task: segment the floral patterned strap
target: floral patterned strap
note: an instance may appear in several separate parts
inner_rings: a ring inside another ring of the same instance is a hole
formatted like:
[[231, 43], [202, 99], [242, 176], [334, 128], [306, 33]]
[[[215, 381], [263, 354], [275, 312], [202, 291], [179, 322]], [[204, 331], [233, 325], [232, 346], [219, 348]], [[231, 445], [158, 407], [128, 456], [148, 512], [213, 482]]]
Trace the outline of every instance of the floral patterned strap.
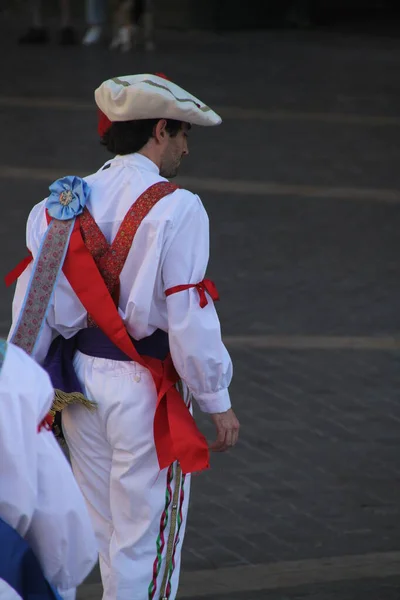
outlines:
[[82, 213], [89, 193], [89, 188], [85, 181], [77, 177], [72, 176], [57, 180], [49, 188], [51, 193], [46, 202], [46, 210], [51, 220], [44, 235], [37, 255], [34, 262], [33, 269], [19, 316], [11, 341], [29, 354], [33, 354], [40, 338], [47, 315], [51, 300], [57, 284], [58, 278], [63, 266], [76, 216]]
[[[64, 221], [75, 217], [81, 213], [84, 208], [89, 192], [89, 187], [85, 180], [74, 176], [68, 176], [53, 182], [49, 188], [51, 193], [46, 202], [46, 212], [48, 217], [48, 223], [52, 218]], [[8, 273], [4, 279], [6, 286], [9, 287], [18, 279], [33, 260], [32, 252], [28, 248], [28, 255], [19, 262], [17, 266]]]
[[79, 219], [80, 228], [85, 245], [91, 254], [97, 264], [100, 258], [106, 254], [110, 250], [110, 245], [86, 206]]
[[11, 341], [31, 355], [34, 351], [44, 324], [47, 314], [49, 305], [63, 264], [74, 222], [74, 219], [60, 221], [53, 219], [46, 232], [37, 256], [19, 317]]
[[119, 283], [119, 277], [133, 242], [136, 233], [140, 224], [157, 202], [177, 189], [177, 185], [167, 182], [160, 182], [151, 186], [136, 200], [127, 213], [112, 244], [108, 245], [107, 241], [89, 211], [86, 208], [80, 218], [80, 226], [85, 245], [92, 255], [109, 291], [115, 299], [115, 290]]

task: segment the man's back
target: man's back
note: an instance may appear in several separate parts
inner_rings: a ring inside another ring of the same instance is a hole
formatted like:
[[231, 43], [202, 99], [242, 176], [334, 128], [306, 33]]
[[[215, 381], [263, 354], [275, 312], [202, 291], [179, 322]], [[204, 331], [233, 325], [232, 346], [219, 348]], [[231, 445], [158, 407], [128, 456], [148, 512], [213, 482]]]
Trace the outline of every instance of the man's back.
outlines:
[[[188, 275], [182, 272], [178, 261], [168, 258], [169, 251], [176, 253], [178, 246], [184, 256], [185, 248], [196, 247], [195, 267], [189, 276], [200, 282], [204, 277], [209, 254], [208, 231], [208, 218], [200, 199], [189, 191], [179, 189], [158, 202], [144, 219], [136, 234], [120, 277], [119, 311], [130, 334], [137, 340], [151, 335], [158, 327], [168, 332], [168, 319], [165, 294], [165, 290], [186, 281]], [[91, 190], [86, 206], [109, 243], [113, 241], [127, 212], [141, 194], [152, 185], [167, 180], [160, 176], [157, 166], [139, 153], [117, 157], [107, 163], [102, 169], [86, 178]], [[66, 278], [61, 273], [48, 315], [49, 325], [65, 337], [70, 337], [86, 326], [87, 314], [79, 300], [74, 294]], [[27, 223], [27, 245], [35, 258], [47, 227], [44, 200], [33, 208]], [[13, 306], [13, 314], [19, 314], [23, 298], [16, 294]], [[36, 356], [41, 363], [44, 357], [39, 345]]]

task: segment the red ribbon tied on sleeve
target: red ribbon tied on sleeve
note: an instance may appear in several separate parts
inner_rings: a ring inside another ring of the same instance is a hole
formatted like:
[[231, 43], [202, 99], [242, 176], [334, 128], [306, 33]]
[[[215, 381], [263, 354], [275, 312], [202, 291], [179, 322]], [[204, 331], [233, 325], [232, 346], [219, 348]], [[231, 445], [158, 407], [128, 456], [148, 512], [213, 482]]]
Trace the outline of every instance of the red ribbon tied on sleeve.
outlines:
[[207, 293], [211, 297], [214, 302], [220, 300], [218, 291], [214, 282], [209, 279], [205, 279], [200, 282], [196, 284], [192, 284], [180, 285], [172, 287], [165, 291], [166, 297], [176, 293], [192, 288], [196, 288], [199, 294], [199, 302], [201, 309], [208, 305]]

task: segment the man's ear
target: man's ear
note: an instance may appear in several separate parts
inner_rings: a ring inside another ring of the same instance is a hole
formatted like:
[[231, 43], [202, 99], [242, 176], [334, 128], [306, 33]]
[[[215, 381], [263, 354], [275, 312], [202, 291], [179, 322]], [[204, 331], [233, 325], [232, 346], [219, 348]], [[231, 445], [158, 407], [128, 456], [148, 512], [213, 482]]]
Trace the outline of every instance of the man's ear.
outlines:
[[167, 134], [167, 130], [166, 129], [167, 123], [166, 119], [160, 119], [155, 126], [153, 131], [153, 135], [155, 139], [158, 143], [162, 143], [164, 140]]

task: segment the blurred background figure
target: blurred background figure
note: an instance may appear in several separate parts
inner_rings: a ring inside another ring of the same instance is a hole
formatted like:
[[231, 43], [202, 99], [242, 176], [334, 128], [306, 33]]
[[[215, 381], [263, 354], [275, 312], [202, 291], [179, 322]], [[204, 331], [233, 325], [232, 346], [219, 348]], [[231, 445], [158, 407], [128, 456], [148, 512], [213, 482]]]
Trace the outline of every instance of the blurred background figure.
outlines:
[[92, 45], [101, 41], [104, 35], [104, 31], [107, 24], [108, 12], [108, 4], [107, 0], [86, 0], [85, 5], [85, 15], [88, 28], [83, 38], [82, 43], [85, 45]]
[[142, 33], [144, 46], [147, 51], [151, 51], [155, 49], [154, 38], [154, 8], [152, 0], [114, 0], [113, 6], [112, 21], [113, 35], [110, 47], [112, 49], [118, 49], [124, 52], [128, 51], [137, 43]]
[[86, 0], [85, 7], [85, 14], [88, 28], [83, 38], [82, 43], [87, 46], [99, 43], [105, 38], [108, 27], [109, 10], [111, 10], [111, 22], [112, 36], [110, 48], [124, 52], [128, 51], [142, 40], [147, 51], [155, 49], [154, 40], [154, 10], [152, 0], [113, 0], [110, 7], [107, 0]]
[[[32, 24], [26, 33], [21, 36], [18, 43], [25, 44], [42, 44], [49, 42], [49, 35], [47, 30], [44, 26], [43, 19], [43, 11], [42, 0], [30, 0], [30, 5]], [[60, 14], [60, 20], [59, 43], [62, 45], [71, 45], [76, 43], [76, 35], [71, 23], [71, 17], [70, 0], [59, 0]]]
[[153, 0], [135, 0], [133, 10], [133, 16], [137, 24], [140, 20], [141, 21], [145, 51], [152, 51], [155, 49], [154, 32], [154, 15], [155, 13]]
[[112, 14], [112, 23], [113, 35], [110, 47], [112, 49], [118, 49], [124, 52], [129, 51], [132, 46], [135, 29], [132, 16], [132, 10], [134, 2], [131, 0], [114, 0]]

